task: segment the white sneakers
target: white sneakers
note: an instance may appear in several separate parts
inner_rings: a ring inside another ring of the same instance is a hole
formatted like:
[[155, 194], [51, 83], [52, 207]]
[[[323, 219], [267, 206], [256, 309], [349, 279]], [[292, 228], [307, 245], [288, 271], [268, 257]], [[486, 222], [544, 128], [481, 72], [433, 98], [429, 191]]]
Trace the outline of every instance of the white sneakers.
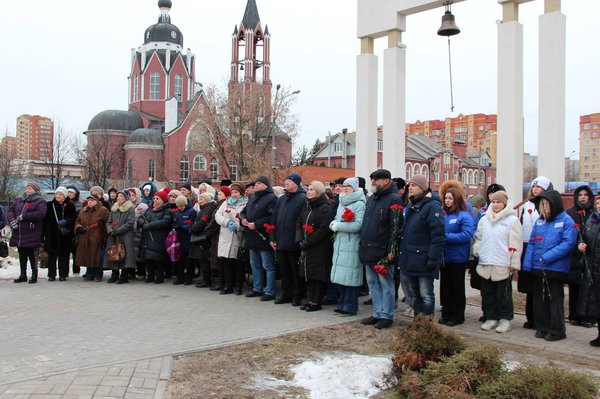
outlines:
[[488, 331], [489, 331], [497, 327], [498, 325], [498, 321], [496, 320], [488, 320], [481, 325], [481, 329]]
[[493, 329], [498, 333], [505, 333], [511, 330], [510, 320], [502, 319], [498, 321], [496, 320], [488, 320], [481, 325], [481, 329], [484, 330], [489, 331]]
[[505, 333], [511, 330], [510, 320], [501, 319], [499, 322], [499, 323], [495, 330], [498, 333]]

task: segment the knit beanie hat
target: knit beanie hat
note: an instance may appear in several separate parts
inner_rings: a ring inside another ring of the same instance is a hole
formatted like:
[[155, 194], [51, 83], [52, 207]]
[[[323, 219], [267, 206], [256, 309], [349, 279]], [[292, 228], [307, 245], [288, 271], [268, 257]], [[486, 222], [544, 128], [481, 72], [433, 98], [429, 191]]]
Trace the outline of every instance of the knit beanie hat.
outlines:
[[102, 197], [103, 196], [104, 196], [105, 191], [104, 190], [102, 187], [98, 186], [93, 186], [92, 188], [91, 186], [90, 193], [91, 193], [95, 191], [99, 191]]
[[531, 182], [532, 187], [536, 185], [540, 187], [545, 191], [547, 191], [551, 183], [550, 179], [544, 176], [538, 176]]
[[429, 184], [426, 176], [422, 175], [414, 175], [410, 180], [410, 184], [413, 184], [420, 188], [424, 191], [428, 190], [429, 186]]
[[185, 188], [190, 191], [192, 191], [192, 187], [190, 183], [188, 182], [187, 182], [183, 184], [182, 183], [181, 188]]
[[182, 195], [182, 193], [180, 191], [176, 190], [171, 190], [168, 195], [168, 197], [174, 197], [176, 198]]
[[271, 186], [271, 184], [269, 178], [266, 176], [258, 176], [255, 180], [255, 182], [259, 182], [264, 184], [267, 186]]
[[285, 180], [290, 180], [296, 184], [297, 186], [301, 186], [302, 180], [301, 176], [299, 174], [295, 173], [292, 173], [288, 175]]
[[221, 186], [219, 189], [226, 197], [230, 197], [231, 195], [231, 189], [229, 187], [225, 186]]
[[122, 194], [125, 198], [127, 200], [129, 200], [130, 197], [129, 190], [117, 190], [116, 192], [118, 196], [118, 194]]
[[152, 186], [150, 184], [146, 184], [142, 187], [142, 191], [147, 190], [152, 191]]
[[135, 213], [138, 217], [145, 213], [148, 208], [148, 205], [144, 203], [139, 203], [135, 209]]
[[188, 202], [188, 201], [187, 197], [183, 196], [184, 195], [180, 195], [176, 198], [175, 203], [178, 206], [182, 205], [187, 206]]
[[243, 195], [245, 191], [245, 188], [240, 184], [238, 183], [234, 183], [229, 186], [232, 192], [234, 190], [239, 192], [239, 193]]
[[359, 187], [359, 184], [358, 179], [353, 177], [354, 178], [349, 178], [345, 180], [344, 179], [343, 185], [350, 185], [353, 189], [354, 191], [358, 191]]
[[214, 195], [208, 192], [205, 192], [201, 194], [200, 193], [199, 198], [203, 198], [206, 202], [212, 202], [214, 199]]
[[154, 195], [155, 197], [159, 197], [164, 203], [166, 203], [168, 198], [168, 193], [167, 188], [161, 190], [156, 192]]
[[340, 185], [345, 184], [344, 182], [348, 179], [344, 177], [340, 177], [336, 179], [332, 182], [335, 185]]
[[66, 198], [68, 196], [68, 192], [66, 188], [67, 187], [59, 186], [55, 191], [55, 193], [60, 193]]
[[34, 182], [28, 182], [26, 185], [26, 187], [31, 187], [35, 192], [39, 192], [41, 189], [40, 185]]
[[310, 184], [317, 193], [319, 196], [325, 193], [325, 187], [323, 183], [319, 181], [312, 181]]
[[491, 194], [490, 195], [490, 201], [494, 201], [494, 200], [502, 202], [505, 206], [507, 205], [508, 201], [508, 196], [506, 192], [504, 191], [498, 191]]

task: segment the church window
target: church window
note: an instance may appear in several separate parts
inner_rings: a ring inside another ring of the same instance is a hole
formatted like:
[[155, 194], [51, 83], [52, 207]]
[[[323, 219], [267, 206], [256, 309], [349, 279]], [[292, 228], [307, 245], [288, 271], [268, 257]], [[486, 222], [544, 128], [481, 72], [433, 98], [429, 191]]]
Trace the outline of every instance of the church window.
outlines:
[[133, 89], [134, 93], [133, 94], [134, 102], [140, 101], [139, 100], [139, 75], [136, 75], [134, 78], [134, 85]]
[[180, 163], [180, 178], [181, 182], [187, 182], [189, 179], [189, 161], [188, 157], [185, 155], [181, 158]]
[[183, 99], [183, 94], [182, 96], [183, 90], [183, 80], [181, 76], [182, 75], [177, 74], [175, 77], [174, 82], [174, 94], [177, 100], [177, 101], [181, 102]]
[[155, 72], [151, 74], [150, 85], [150, 99], [153, 100], [158, 100], [160, 96], [160, 77], [159, 73]]
[[133, 168], [132, 161], [130, 158], [127, 162], [126, 175], [126, 179], [128, 180], [132, 180], [133, 172]]
[[210, 176], [213, 181], [214, 181], [218, 180], [219, 176], [219, 165], [217, 162], [213, 161], [210, 166]]
[[229, 165], [230, 171], [230, 179], [234, 181], [238, 180], [238, 168], [237, 163], [235, 160], [231, 160]]
[[154, 181], [155, 177], [155, 161], [154, 159], [150, 159], [149, 162], [149, 172], [148, 174], [149, 178], [153, 179]]
[[198, 170], [205, 171], [207, 168], [207, 162], [205, 157], [201, 155], [196, 155], [193, 161], [193, 168], [194, 170]]

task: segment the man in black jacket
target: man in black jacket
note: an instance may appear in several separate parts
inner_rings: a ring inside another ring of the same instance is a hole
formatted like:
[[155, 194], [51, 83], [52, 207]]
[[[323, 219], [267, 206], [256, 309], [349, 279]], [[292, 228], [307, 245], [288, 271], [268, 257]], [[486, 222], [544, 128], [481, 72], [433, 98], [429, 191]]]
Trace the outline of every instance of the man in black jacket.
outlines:
[[[276, 282], [276, 274], [274, 262], [274, 253], [267, 238], [268, 234], [265, 224], [269, 225], [271, 221], [272, 209], [277, 199], [272, 189], [268, 177], [259, 175], [254, 183], [254, 194], [251, 195], [246, 206], [241, 213], [241, 224], [246, 227], [245, 233], [245, 246], [249, 250], [253, 281], [253, 291], [245, 295], [248, 297], [261, 297], [260, 301], [269, 301], [275, 299]], [[263, 293], [263, 277], [265, 271], [266, 273], [266, 288]]]
[[[359, 255], [361, 263], [365, 265], [367, 280], [372, 299], [373, 309], [371, 317], [362, 320], [363, 325], [374, 325], [377, 329], [389, 328], [393, 322], [395, 303], [395, 285], [394, 278], [396, 254], [394, 248], [397, 242], [398, 233], [402, 226], [401, 198], [397, 193], [396, 185], [391, 179], [391, 173], [384, 169], [379, 169], [370, 175], [372, 190], [373, 194], [367, 201], [360, 238]], [[392, 205], [397, 205], [397, 210], [392, 209]]]
[[298, 264], [301, 252], [296, 239], [296, 224], [300, 213], [307, 203], [306, 192], [301, 185], [302, 181], [300, 175], [292, 173], [285, 179], [284, 184], [285, 194], [278, 198], [273, 210], [272, 223], [275, 227], [270, 236], [270, 243], [272, 248], [278, 252], [281, 272], [282, 288], [282, 294], [275, 302], [275, 304], [292, 303], [293, 306], [300, 306], [304, 288], [303, 282], [299, 275], [299, 271]]

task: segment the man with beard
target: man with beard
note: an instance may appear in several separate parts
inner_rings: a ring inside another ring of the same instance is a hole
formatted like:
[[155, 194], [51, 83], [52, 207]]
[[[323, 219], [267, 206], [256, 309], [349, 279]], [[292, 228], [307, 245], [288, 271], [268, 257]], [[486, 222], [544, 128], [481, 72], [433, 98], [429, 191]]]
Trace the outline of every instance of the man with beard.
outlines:
[[[396, 256], [394, 248], [403, 220], [401, 208], [401, 199], [398, 194], [396, 185], [391, 179], [391, 173], [384, 169], [380, 169], [370, 174], [372, 195], [367, 201], [360, 237], [359, 255], [361, 263], [365, 266], [368, 285], [371, 293], [373, 307], [372, 316], [362, 320], [363, 325], [373, 325], [379, 329], [389, 328], [393, 323], [395, 303], [395, 287], [394, 276]], [[391, 209], [393, 205], [398, 205], [398, 210]]]

